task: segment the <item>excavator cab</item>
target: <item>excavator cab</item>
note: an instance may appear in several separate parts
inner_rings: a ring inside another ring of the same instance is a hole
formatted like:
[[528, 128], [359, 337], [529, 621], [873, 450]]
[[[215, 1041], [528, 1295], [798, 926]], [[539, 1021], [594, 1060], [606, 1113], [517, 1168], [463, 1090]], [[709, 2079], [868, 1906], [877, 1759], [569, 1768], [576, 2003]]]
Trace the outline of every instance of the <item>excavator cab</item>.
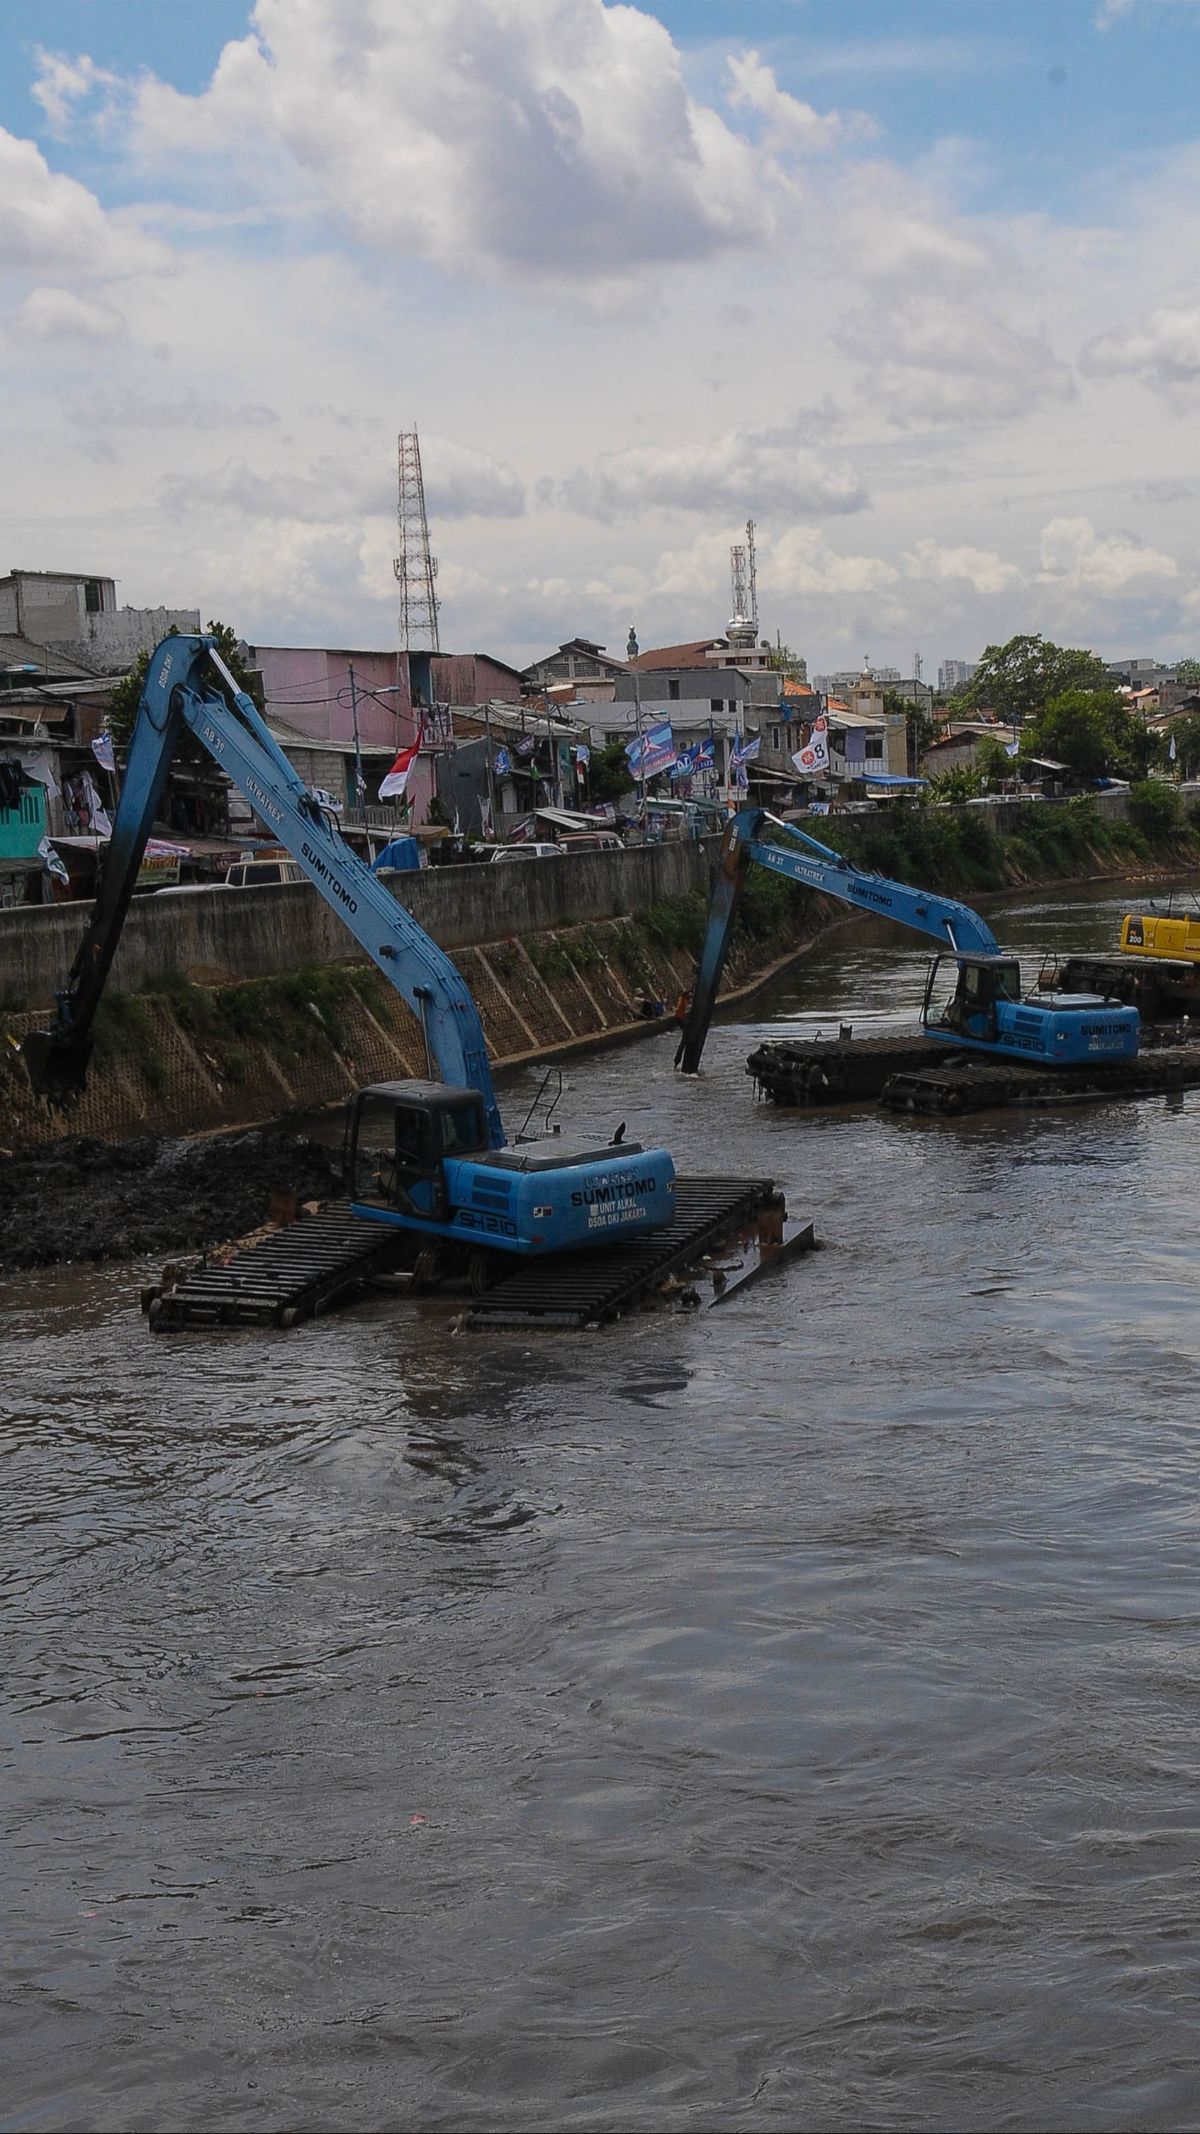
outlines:
[[[964, 1038], [983, 1043], [995, 1043], [999, 1035], [998, 1009], [1001, 1002], [1021, 1003], [1020, 965], [1016, 957], [982, 955], [956, 958], [957, 977], [954, 991], [936, 1019], [938, 1032], [952, 1031]], [[931, 1013], [931, 1000], [940, 960], [936, 958], [929, 972], [922, 1018], [927, 1028], [936, 1020]]]
[[474, 1090], [430, 1081], [411, 1080], [373, 1084], [358, 1092], [348, 1112], [343, 1161], [345, 1190], [354, 1205], [367, 1210], [390, 1210], [436, 1222], [447, 1220], [451, 1210], [444, 1168], [446, 1158], [486, 1154], [489, 1148], [488, 1125], [482, 1096]]

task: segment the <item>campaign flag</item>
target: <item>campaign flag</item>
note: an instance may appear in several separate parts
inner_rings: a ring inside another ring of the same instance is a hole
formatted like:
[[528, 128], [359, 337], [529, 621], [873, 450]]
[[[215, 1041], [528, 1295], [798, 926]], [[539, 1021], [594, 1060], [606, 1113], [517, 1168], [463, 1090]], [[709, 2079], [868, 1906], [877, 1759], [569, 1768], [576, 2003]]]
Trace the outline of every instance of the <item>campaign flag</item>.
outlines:
[[747, 741], [739, 731], [735, 735], [730, 757], [730, 766], [735, 770], [741, 770], [744, 765], [756, 759], [760, 753], [761, 737], [757, 735]]
[[576, 765], [586, 769], [590, 762], [590, 747], [585, 744], [577, 744], [574, 750]]
[[506, 747], [501, 746], [497, 751], [493, 769], [495, 776], [502, 778], [509, 776], [512, 770], [512, 758], [509, 751]]
[[676, 753], [670, 720], [649, 727], [642, 738], [637, 738], [626, 744], [625, 751], [631, 772], [640, 779], [647, 779], [669, 769], [675, 760]]
[[402, 797], [405, 793], [410, 774], [419, 754], [421, 743], [421, 735], [408, 747], [400, 750], [386, 775], [380, 782], [379, 798]]
[[695, 770], [699, 773], [713, 770], [715, 766], [715, 745], [713, 737], [709, 736], [696, 744]]
[[814, 720], [808, 744], [792, 754], [791, 760], [796, 769], [804, 775], [826, 775], [829, 770], [829, 751], [827, 719], [823, 715]]
[[98, 837], [111, 838], [112, 824], [89, 773], [81, 773], [80, 783], [85, 801], [88, 826]]
[[748, 775], [743, 761], [733, 767], [733, 780], [736, 790], [745, 793], [748, 789]]
[[688, 778], [696, 773], [699, 744], [695, 743], [679, 752], [670, 774], [673, 780]]
[[536, 747], [536, 735], [523, 735], [514, 743], [514, 752], [516, 757], [523, 762], [532, 758]]
[[116, 767], [112, 737], [108, 732], [102, 732], [91, 744], [92, 753], [99, 766], [107, 772], [115, 774]]
[[49, 836], [44, 836], [37, 847], [38, 856], [42, 859], [44, 870], [54, 878], [65, 883], [69, 883], [68, 871], [61, 857], [50, 841]]

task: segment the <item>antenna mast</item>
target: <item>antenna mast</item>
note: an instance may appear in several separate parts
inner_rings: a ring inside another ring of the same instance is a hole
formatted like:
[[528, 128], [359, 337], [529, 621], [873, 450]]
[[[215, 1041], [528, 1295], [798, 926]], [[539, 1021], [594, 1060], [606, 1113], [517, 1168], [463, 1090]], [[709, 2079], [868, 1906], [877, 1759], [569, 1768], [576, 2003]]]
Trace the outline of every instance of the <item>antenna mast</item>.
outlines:
[[393, 565], [399, 588], [399, 629], [401, 650], [420, 649], [435, 653], [440, 651], [438, 619], [439, 605], [436, 589], [437, 561], [431, 552], [418, 436], [416, 428], [398, 435], [398, 553]]
[[731, 646], [744, 648], [756, 644], [758, 633], [755, 544], [754, 539], [755, 523], [751, 518], [746, 525], [746, 545], [733, 545], [730, 550], [732, 611], [727, 633]]

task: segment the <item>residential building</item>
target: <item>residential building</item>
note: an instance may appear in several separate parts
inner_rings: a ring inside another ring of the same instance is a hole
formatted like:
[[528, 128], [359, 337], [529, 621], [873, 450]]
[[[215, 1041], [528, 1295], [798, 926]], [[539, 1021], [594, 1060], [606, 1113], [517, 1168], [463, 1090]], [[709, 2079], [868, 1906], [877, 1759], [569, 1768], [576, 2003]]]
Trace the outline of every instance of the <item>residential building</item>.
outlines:
[[63, 836], [87, 831], [90, 806], [86, 777], [100, 807], [111, 807], [114, 787], [92, 754], [91, 743], [100, 735], [114, 680], [85, 672], [76, 661], [11, 631], [0, 635], [0, 906], [38, 899], [43, 882], [38, 847], [44, 836]]
[[99, 575], [13, 569], [0, 582], [0, 635], [23, 635], [72, 659], [94, 674], [118, 675], [126, 673], [140, 652], [149, 651], [174, 629], [184, 634], [197, 634], [200, 629], [199, 609], [135, 608], [118, 606], [115, 580]]
[[[342, 802], [352, 820], [366, 818], [381, 827], [394, 827], [398, 813], [393, 801], [379, 802], [378, 787], [399, 751], [417, 737], [414, 701], [428, 701], [430, 655], [371, 649], [256, 645], [247, 648], [247, 665], [260, 674], [266, 722], [300, 774], [310, 786], [323, 788]], [[427, 749], [423, 749], [408, 783], [414, 822], [424, 822], [434, 787], [432, 758], [435, 746], [445, 747], [444, 719], [426, 720]], [[356, 765], [361, 762], [366, 796], [358, 794]]]
[[575, 696], [595, 701], [611, 701], [616, 677], [624, 671], [625, 662], [607, 654], [603, 645], [580, 637], [563, 642], [557, 650], [523, 671], [522, 679], [535, 691], [545, 690], [556, 684], [567, 682], [573, 684]]
[[490, 702], [521, 703], [525, 678], [520, 671], [490, 655], [476, 652], [460, 654], [434, 654], [432, 661], [433, 696], [436, 703], [453, 708], [484, 705]]

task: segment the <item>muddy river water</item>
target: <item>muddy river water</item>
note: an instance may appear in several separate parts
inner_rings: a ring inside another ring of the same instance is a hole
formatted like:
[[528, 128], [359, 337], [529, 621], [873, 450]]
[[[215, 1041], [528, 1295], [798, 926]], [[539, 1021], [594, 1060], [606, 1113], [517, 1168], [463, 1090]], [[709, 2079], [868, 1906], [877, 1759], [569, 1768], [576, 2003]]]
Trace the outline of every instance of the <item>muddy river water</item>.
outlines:
[[[5, 1283], [2, 1320], [3, 1898], [0, 2124], [7, 2129], [1175, 2128], [1200, 2121], [1200, 1360], [1200, 1096], [947, 1123], [844, 1110], [799, 1118], [754, 1103], [743, 1058], [768, 1029], [901, 1026], [919, 997], [921, 949], [874, 923], [836, 939], [715, 1030], [700, 1083], [676, 1082], [667, 1038], [572, 1063], [568, 1119], [668, 1142], [681, 1169], [774, 1174], [826, 1249], [703, 1318], [651, 1316], [583, 1337], [455, 1336], [444, 1307], [373, 1302], [288, 1335], [150, 1337], [137, 1313], [138, 1266], [48, 1270]], [[1031, 896], [996, 919], [1006, 947], [1108, 944], [1127, 897]], [[511, 1122], [533, 1089], [527, 1078], [504, 1093]]]

